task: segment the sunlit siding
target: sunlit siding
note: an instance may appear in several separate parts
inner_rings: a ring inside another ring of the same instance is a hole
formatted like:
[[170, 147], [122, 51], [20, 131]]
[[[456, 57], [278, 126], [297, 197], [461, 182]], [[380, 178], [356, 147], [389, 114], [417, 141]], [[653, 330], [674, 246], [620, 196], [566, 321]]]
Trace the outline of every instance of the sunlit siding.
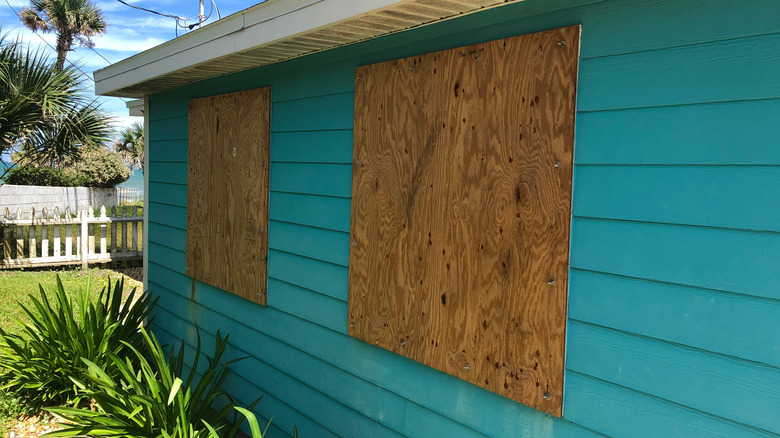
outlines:
[[[244, 404], [263, 394], [257, 410], [266, 420], [274, 415], [272, 436], [285, 436], [296, 424], [302, 437], [471, 436], [658, 436], [776, 436], [780, 431], [780, 219], [780, 8], [775, 0], [658, 1], [527, 1], [352, 46], [200, 83], [150, 97], [149, 286], [160, 298], [155, 331], [166, 343], [195, 342], [195, 322], [207, 333], [230, 333], [233, 355], [253, 357], [238, 364], [228, 386]], [[346, 335], [354, 68], [358, 65], [574, 24], [582, 24], [575, 167], [564, 419], [554, 418]], [[272, 119], [268, 304], [265, 308], [197, 282], [185, 276], [187, 105], [189, 99], [262, 86], [272, 86]], [[541, 3], [557, 5], [561, 10], [540, 15], [532, 13]]]

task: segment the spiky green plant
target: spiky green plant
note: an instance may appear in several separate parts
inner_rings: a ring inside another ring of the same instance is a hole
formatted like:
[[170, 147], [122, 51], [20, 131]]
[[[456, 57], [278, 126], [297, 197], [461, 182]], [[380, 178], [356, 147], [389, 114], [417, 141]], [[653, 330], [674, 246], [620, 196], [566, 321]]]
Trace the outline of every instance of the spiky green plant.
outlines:
[[90, 281], [85, 289], [79, 290], [74, 301], [66, 293], [58, 275], [57, 284], [49, 295], [39, 284], [39, 298], [30, 295], [32, 304], [29, 308], [20, 304], [30, 322], [18, 322], [23, 330], [17, 334], [9, 334], [0, 328], [0, 368], [5, 370], [0, 376], [0, 387], [22, 396], [32, 409], [54, 404], [77, 404], [79, 400], [75, 385], [71, 381], [71, 376], [81, 380], [86, 373], [83, 359], [99, 365], [110, 374], [117, 374], [110, 366], [112, 355], [123, 355], [128, 353], [130, 347], [142, 349], [144, 342], [140, 329], [156, 300], [152, 301], [148, 292], [141, 293], [137, 300], [135, 290], [123, 301], [124, 278], [112, 284], [110, 278], [95, 302], [90, 300]]
[[24, 139], [20, 141], [20, 152], [13, 157], [23, 163], [33, 163], [40, 166], [49, 166], [61, 168], [67, 165], [73, 166], [67, 161], [74, 161], [78, 163], [86, 153], [96, 149], [100, 149], [100, 145], [109, 140], [113, 130], [111, 123], [113, 119], [102, 109], [97, 101], [75, 103], [70, 107], [56, 114], [51, 115], [46, 122], [28, 132]]
[[66, 112], [72, 107], [83, 103], [84, 98], [80, 93], [85, 89], [77, 71], [71, 67], [59, 71], [42, 50], [33, 50], [19, 41], [8, 41], [5, 36], [0, 36], [0, 153], [8, 150], [34, 130], [44, 128], [51, 117]]
[[[214, 354], [200, 378], [196, 376], [201, 354], [201, 340], [198, 336], [194, 362], [187, 378], [183, 381], [185, 345], [183, 341], [177, 353], [172, 349], [167, 358], [156, 337], [142, 329], [147, 355], [128, 343], [127, 348], [132, 352], [130, 357], [123, 357], [109, 352], [113, 367], [119, 370], [119, 376], [113, 377], [105, 372], [102, 367], [88, 360], [83, 361], [89, 368], [84, 380], [73, 379], [81, 394], [93, 401], [94, 410], [65, 407], [54, 407], [46, 409], [67, 422], [60, 424], [64, 429], [45, 435], [51, 437], [96, 435], [106, 437], [126, 437], [149, 438], [173, 437], [180, 438], [222, 438], [235, 436], [242, 421], [233, 411], [236, 403], [222, 391], [222, 386], [229, 373], [228, 367], [238, 359], [223, 364], [222, 359], [228, 344], [228, 336], [223, 337], [217, 332]], [[217, 412], [211, 409], [222, 396], [228, 401]], [[232, 426], [226, 422], [232, 411]], [[250, 409], [258, 403], [259, 399], [251, 405]], [[256, 426], [256, 421], [250, 426]]]

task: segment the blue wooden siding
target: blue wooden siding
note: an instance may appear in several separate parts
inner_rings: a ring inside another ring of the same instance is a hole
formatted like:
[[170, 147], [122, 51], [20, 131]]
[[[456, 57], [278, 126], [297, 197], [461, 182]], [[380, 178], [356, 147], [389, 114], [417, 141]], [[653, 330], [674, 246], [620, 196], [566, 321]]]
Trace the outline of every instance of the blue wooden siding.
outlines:
[[[265, 419], [274, 416], [273, 436], [284, 436], [296, 424], [304, 437], [481, 436], [577, 437], [780, 436], [780, 220], [780, 8], [775, 0], [679, 0], [528, 0], [509, 6], [332, 51], [203, 82], [150, 97], [149, 285], [161, 298], [156, 331], [164, 342], [194, 341], [195, 322], [205, 331], [208, 345], [217, 330], [231, 333], [232, 355], [254, 357], [238, 364], [229, 385], [245, 404], [263, 394], [258, 411]], [[556, 419], [409, 360], [346, 336], [354, 69], [356, 65], [574, 24], [583, 24], [579, 80], [564, 419]], [[263, 308], [203, 284], [194, 284], [185, 274], [187, 101], [192, 98], [270, 85], [272, 89], [270, 231], [268, 307]]]

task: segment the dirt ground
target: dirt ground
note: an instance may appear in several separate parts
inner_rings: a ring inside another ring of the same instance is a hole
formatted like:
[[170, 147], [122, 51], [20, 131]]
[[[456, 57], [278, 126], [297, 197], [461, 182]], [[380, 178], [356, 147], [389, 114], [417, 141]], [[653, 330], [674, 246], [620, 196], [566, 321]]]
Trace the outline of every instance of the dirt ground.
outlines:
[[59, 429], [52, 418], [41, 418], [36, 416], [23, 419], [13, 426], [8, 435], [9, 438], [34, 438], [39, 437], [46, 433]]

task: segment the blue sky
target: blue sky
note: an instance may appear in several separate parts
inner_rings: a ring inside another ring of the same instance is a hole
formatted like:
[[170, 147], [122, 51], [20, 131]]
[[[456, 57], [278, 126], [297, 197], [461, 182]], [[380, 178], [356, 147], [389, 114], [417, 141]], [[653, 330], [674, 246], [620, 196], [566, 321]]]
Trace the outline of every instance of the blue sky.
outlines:
[[[92, 72], [138, 53], [175, 38], [175, 20], [128, 7], [115, 0], [92, 0], [103, 12], [108, 25], [107, 33], [93, 39], [96, 53], [86, 48], [79, 47], [68, 55], [68, 60], [78, 65], [80, 69], [89, 75], [88, 85], [94, 90], [92, 80]], [[33, 46], [42, 46], [55, 58], [54, 50], [45, 46], [41, 38], [22, 26], [14, 11], [19, 11], [28, 4], [29, 0], [0, 0], [0, 22], [3, 34], [8, 34], [9, 39], [19, 38]], [[199, 0], [124, 0], [128, 3], [167, 14], [189, 18], [188, 24], [197, 23]], [[141, 119], [128, 116], [125, 101], [118, 98], [101, 98], [104, 108], [114, 116], [118, 127], [126, 126]], [[222, 17], [232, 14], [260, 2], [261, 1], [215, 0]], [[55, 34], [38, 34], [54, 48], [56, 39]], [[205, 24], [217, 22], [217, 15], [215, 11]], [[206, 0], [205, 11], [209, 14], [210, 6]], [[179, 28], [179, 35], [183, 35], [187, 30]], [[109, 61], [101, 59], [101, 55]]]

